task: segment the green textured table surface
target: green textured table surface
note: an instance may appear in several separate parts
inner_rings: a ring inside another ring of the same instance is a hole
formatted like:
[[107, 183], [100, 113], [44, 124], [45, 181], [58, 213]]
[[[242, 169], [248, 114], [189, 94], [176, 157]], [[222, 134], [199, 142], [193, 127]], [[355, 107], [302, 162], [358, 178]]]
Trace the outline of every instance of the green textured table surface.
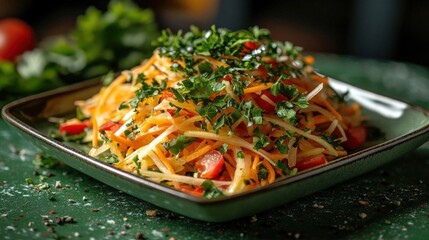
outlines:
[[[35, 155], [40, 151], [33, 147], [26, 139], [19, 136], [2, 119], [0, 121], [0, 239], [28, 239], [41, 238], [64, 239], [319, 239], [429, 239], [429, 143], [387, 165], [359, 177], [271, 210], [241, 219], [225, 223], [208, 223], [196, 221], [167, 211], [123, 193], [91, 178], [63, 164], [52, 168], [38, 168], [34, 163]], [[408, 64], [357, 59], [325, 55], [317, 55], [318, 62], [317, 67], [320, 72], [373, 91], [425, 107], [429, 109], [429, 69], [422, 67]], [[28, 185], [25, 179], [30, 177], [38, 185], [41, 175], [47, 189], [38, 190]]]

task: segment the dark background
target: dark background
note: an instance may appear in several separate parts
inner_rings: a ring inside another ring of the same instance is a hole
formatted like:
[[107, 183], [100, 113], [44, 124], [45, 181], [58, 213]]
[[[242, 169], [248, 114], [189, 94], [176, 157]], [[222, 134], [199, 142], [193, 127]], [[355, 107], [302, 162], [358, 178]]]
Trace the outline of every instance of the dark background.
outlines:
[[[218, 27], [227, 27], [234, 30], [256, 25], [270, 29], [272, 33], [273, 38], [284, 41], [290, 41], [302, 47], [307, 51], [351, 55], [359, 57], [391, 60], [415, 63], [420, 65], [429, 66], [429, 22], [427, 18], [429, 10], [429, 1], [417, 0], [356, 0], [352, 1], [336, 0], [307, 0], [303, 1], [295, 0], [228, 0], [184, 0], [142, 1], [134, 0], [138, 5], [153, 9], [160, 28], [185, 29], [191, 24], [206, 28], [215, 23]], [[106, 9], [108, 1], [38, 1], [16, 0], [0, 0], [0, 18], [9, 17], [18, 17], [30, 23], [34, 28], [39, 40], [53, 35], [67, 33], [73, 27], [77, 16], [83, 14], [86, 8], [91, 5], [102, 10]]]

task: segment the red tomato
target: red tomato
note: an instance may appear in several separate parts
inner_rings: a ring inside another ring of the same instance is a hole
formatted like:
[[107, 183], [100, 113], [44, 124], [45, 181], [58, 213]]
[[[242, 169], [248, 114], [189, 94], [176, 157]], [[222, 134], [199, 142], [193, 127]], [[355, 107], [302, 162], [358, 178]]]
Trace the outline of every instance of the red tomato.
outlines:
[[179, 186], [179, 190], [188, 194], [198, 197], [202, 197], [204, 192], [203, 188], [202, 188], [198, 186], [195, 187], [187, 184], [182, 184]]
[[89, 124], [81, 122], [83, 123], [65, 123], [60, 125], [59, 130], [61, 133], [65, 133], [69, 135], [74, 135], [82, 133], [88, 126], [88, 125]]
[[326, 164], [327, 162], [326, 157], [323, 155], [319, 155], [317, 156], [311, 157], [302, 159], [297, 162], [295, 166], [297, 169], [298, 167], [298, 171], [302, 171], [308, 169], [321, 165]]
[[286, 101], [287, 99], [286, 97], [281, 94], [279, 94], [276, 96], [275, 96], [270, 92], [266, 90], [263, 90], [260, 95], [256, 94], [253, 94], [253, 98], [254, 98], [258, 106], [262, 109], [267, 113], [271, 114], [275, 112], [275, 106], [263, 99], [262, 96], [264, 96], [264, 95], [276, 104], [281, 101]]
[[218, 176], [222, 169], [224, 165], [224, 158], [222, 154], [218, 151], [216, 150], [212, 150], [204, 155], [202, 158], [195, 163], [195, 167], [201, 178], [212, 179]]
[[363, 144], [366, 140], [367, 136], [367, 129], [363, 126], [354, 126], [356, 127], [351, 127], [345, 130], [347, 138], [347, 141], [343, 143], [341, 145], [347, 149], [352, 150], [357, 148]]
[[112, 121], [109, 121], [103, 124], [99, 127], [99, 131], [109, 131], [116, 132], [122, 125], [121, 123]]
[[259, 47], [257, 43], [250, 41], [246, 42], [243, 45], [243, 50], [242, 48], [243, 53], [249, 53], [253, 50], [257, 49]]
[[231, 181], [231, 178], [228, 172], [226, 171], [222, 171], [221, 175], [220, 173], [215, 179], [214, 177], [214, 180], [221, 181]]
[[231, 74], [227, 74], [229, 75], [226, 75], [221, 79], [229, 82], [233, 81], [231, 80], [233, 79]]
[[271, 67], [267, 68], [265, 65], [261, 64], [257, 69], [249, 71], [249, 75], [250, 73], [252, 76], [264, 78], [265, 79], [269, 77], [269, 68], [270, 68], [272, 68], [274, 70], [278, 69], [277, 68], [277, 62], [274, 60], [270, 61], [267, 61], [266, 64]]
[[10, 18], [0, 21], [0, 60], [15, 61], [16, 57], [20, 55], [24, 52], [33, 49], [35, 45], [35, 36], [32, 29], [28, 24], [21, 20], [12, 18]]
[[236, 135], [242, 137], [247, 137], [249, 136], [248, 132], [248, 128], [245, 123], [242, 122], [235, 128], [234, 133]]

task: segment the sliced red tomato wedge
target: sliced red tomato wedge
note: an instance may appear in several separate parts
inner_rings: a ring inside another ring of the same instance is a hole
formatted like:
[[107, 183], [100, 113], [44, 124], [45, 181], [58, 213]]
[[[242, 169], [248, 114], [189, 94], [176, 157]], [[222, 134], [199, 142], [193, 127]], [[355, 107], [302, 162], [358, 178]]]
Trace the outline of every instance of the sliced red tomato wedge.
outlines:
[[192, 186], [188, 184], [182, 184], [179, 186], [179, 190], [188, 194], [198, 197], [202, 197], [204, 192], [203, 188], [202, 188], [198, 186]]
[[321, 165], [323, 165], [327, 163], [326, 157], [323, 155], [318, 155], [311, 157], [302, 159], [297, 162], [295, 166], [298, 170], [298, 171], [302, 171], [308, 169]]
[[85, 128], [89, 127], [88, 126], [88, 124], [83, 122], [78, 122], [80, 123], [65, 123], [60, 125], [59, 130], [61, 133], [65, 133], [69, 135], [76, 135], [81, 133], [84, 132]]
[[221, 79], [229, 82], [233, 81], [231, 80], [233, 79], [231, 74], [227, 74], [229, 75], [226, 75]]
[[99, 127], [99, 131], [109, 131], [116, 132], [122, 125], [122, 123], [113, 121], [109, 121], [103, 124]]
[[263, 96], [265, 96], [274, 103], [276, 104], [281, 101], [286, 101], [287, 99], [284, 95], [280, 94], [279, 94], [276, 96], [275, 96], [270, 92], [266, 90], [262, 90], [260, 95], [256, 94], [253, 94], [253, 97], [259, 107], [265, 111], [265, 112], [270, 114], [275, 113], [275, 106], [266, 100], [265, 100]]
[[216, 178], [222, 170], [222, 169], [224, 165], [224, 158], [222, 154], [218, 151], [216, 150], [212, 150], [204, 155], [202, 158], [195, 163], [195, 167], [198, 173], [201, 178], [212, 179]]
[[242, 52], [247, 54], [248, 53], [249, 53], [254, 50], [258, 48], [260, 46], [257, 43], [250, 41], [243, 43], [243, 47]]
[[347, 138], [347, 142], [342, 143], [342, 146], [349, 150], [352, 150], [357, 148], [364, 144], [367, 138], [367, 131], [366, 127], [362, 126], [355, 126], [349, 128], [345, 130]]

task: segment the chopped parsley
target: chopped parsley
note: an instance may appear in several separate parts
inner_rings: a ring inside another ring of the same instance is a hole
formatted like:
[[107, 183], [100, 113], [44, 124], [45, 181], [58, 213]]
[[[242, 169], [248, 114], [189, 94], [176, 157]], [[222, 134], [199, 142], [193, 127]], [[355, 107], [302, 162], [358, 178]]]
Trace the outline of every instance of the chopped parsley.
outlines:
[[[288, 119], [292, 122], [296, 121], [297, 108], [309, 106], [304, 96], [299, 94], [296, 86], [283, 84], [283, 80], [303, 74], [303, 64], [300, 58], [302, 49], [288, 42], [273, 41], [268, 30], [257, 27], [253, 27], [246, 31], [232, 31], [214, 26], [204, 32], [193, 25], [187, 33], [179, 31], [175, 35], [169, 30], [164, 30], [155, 43], [161, 56], [166, 56], [172, 59], [173, 63], [172, 70], [183, 73], [186, 78], [179, 83], [177, 88], [171, 90], [179, 102], [193, 101], [197, 106], [197, 112], [211, 123], [212, 128], [216, 133], [224, 127], [230, 127], [239, 119], [244, 117], [249, 125], [255, 124], [259, 125], [263, 123], [264, 110], [244, 97], [244, 89], [252, 82], [275, 82], [271, 89], [275, 96], [281, 94], [294, 101], [288, 102], [278, 102], [276, 109], [279, 116]], [[275, 66], [266, 62], [263, 58], [277, 59], [281, 57], [287, 57], [287, 61], [277, 62]], [[259, 71], [264, 68], [268, 73], [259, 76], [252, 75], [248, 71]], [[265, 139], [258, 137], [256, 149], [266, 144]], [[214, 59], [226, 65], [214, 66], [207, 58]], [[228, 87], [238, 97], [234, 98], [229, 94], [225, 94]], [[224, 113], [224, 110], [230, 106], [236, 111]], [[143, 98], [137, 96], [137, 101]], [[255, 46], [250, 49], [249, 44]], [[185, 67], [178, 63], [184, 63]], [[221, 116], [217, 116], [220, 112]]]
[[266, 180], [268, 177], [268, 172], [267, 168], [265, 168], [262, 164], [259, 169], [258, 175], [258, 179], [259, 181], [264, 180]]
[[180, 153], [184, 148], [188, 146], [193, 142], [194, 142], [196, 138], [190, 138], [183, 135], [178, 135], [178, 137], [177, 138], [172, 140], [169, 142], [165, 142], [162, 144], [164, 148], [168, 150], [171, 154], [176, 155]]
[[136, 156], [131, 160], [135, 163], [136, 167], [136, 171], [138, 175], [142, 175], [140, 174], [141, 162], [139, 160], [138, 156]]
[[137, 108], [140, 102], [149, 97], [151, 97], [159, 95], [165, 88], [165, 83], [163, 84], [159, 84], [158, 85], [156, 81], [153, 81], [151, 85], [147, 83], [147, 79], [145, 75], [141, 73], [137, 75], [136, 84], [141, 84], [141, 87], [135, 91], [135, 97], [131, 100], [130, 101], [130, 106], [133, 108]]
[[210, 180], [205, 180], [201, 185], [201, 186], [203, 189], [204, 190], [203, 195], [204, 198], [211, 199], [220, 197], [224, 196], [223, 192], [216, 187], [214, 183]]
[[298, 170], [299, 169], [295, 168], [289, 169], [289, 168], [285, 162], [280, 160], [281, 161], [277, 161], [276, 166], [280, 169], [281, 169], [283, 173], [287, 176], [292, 176], [296, 174]]

